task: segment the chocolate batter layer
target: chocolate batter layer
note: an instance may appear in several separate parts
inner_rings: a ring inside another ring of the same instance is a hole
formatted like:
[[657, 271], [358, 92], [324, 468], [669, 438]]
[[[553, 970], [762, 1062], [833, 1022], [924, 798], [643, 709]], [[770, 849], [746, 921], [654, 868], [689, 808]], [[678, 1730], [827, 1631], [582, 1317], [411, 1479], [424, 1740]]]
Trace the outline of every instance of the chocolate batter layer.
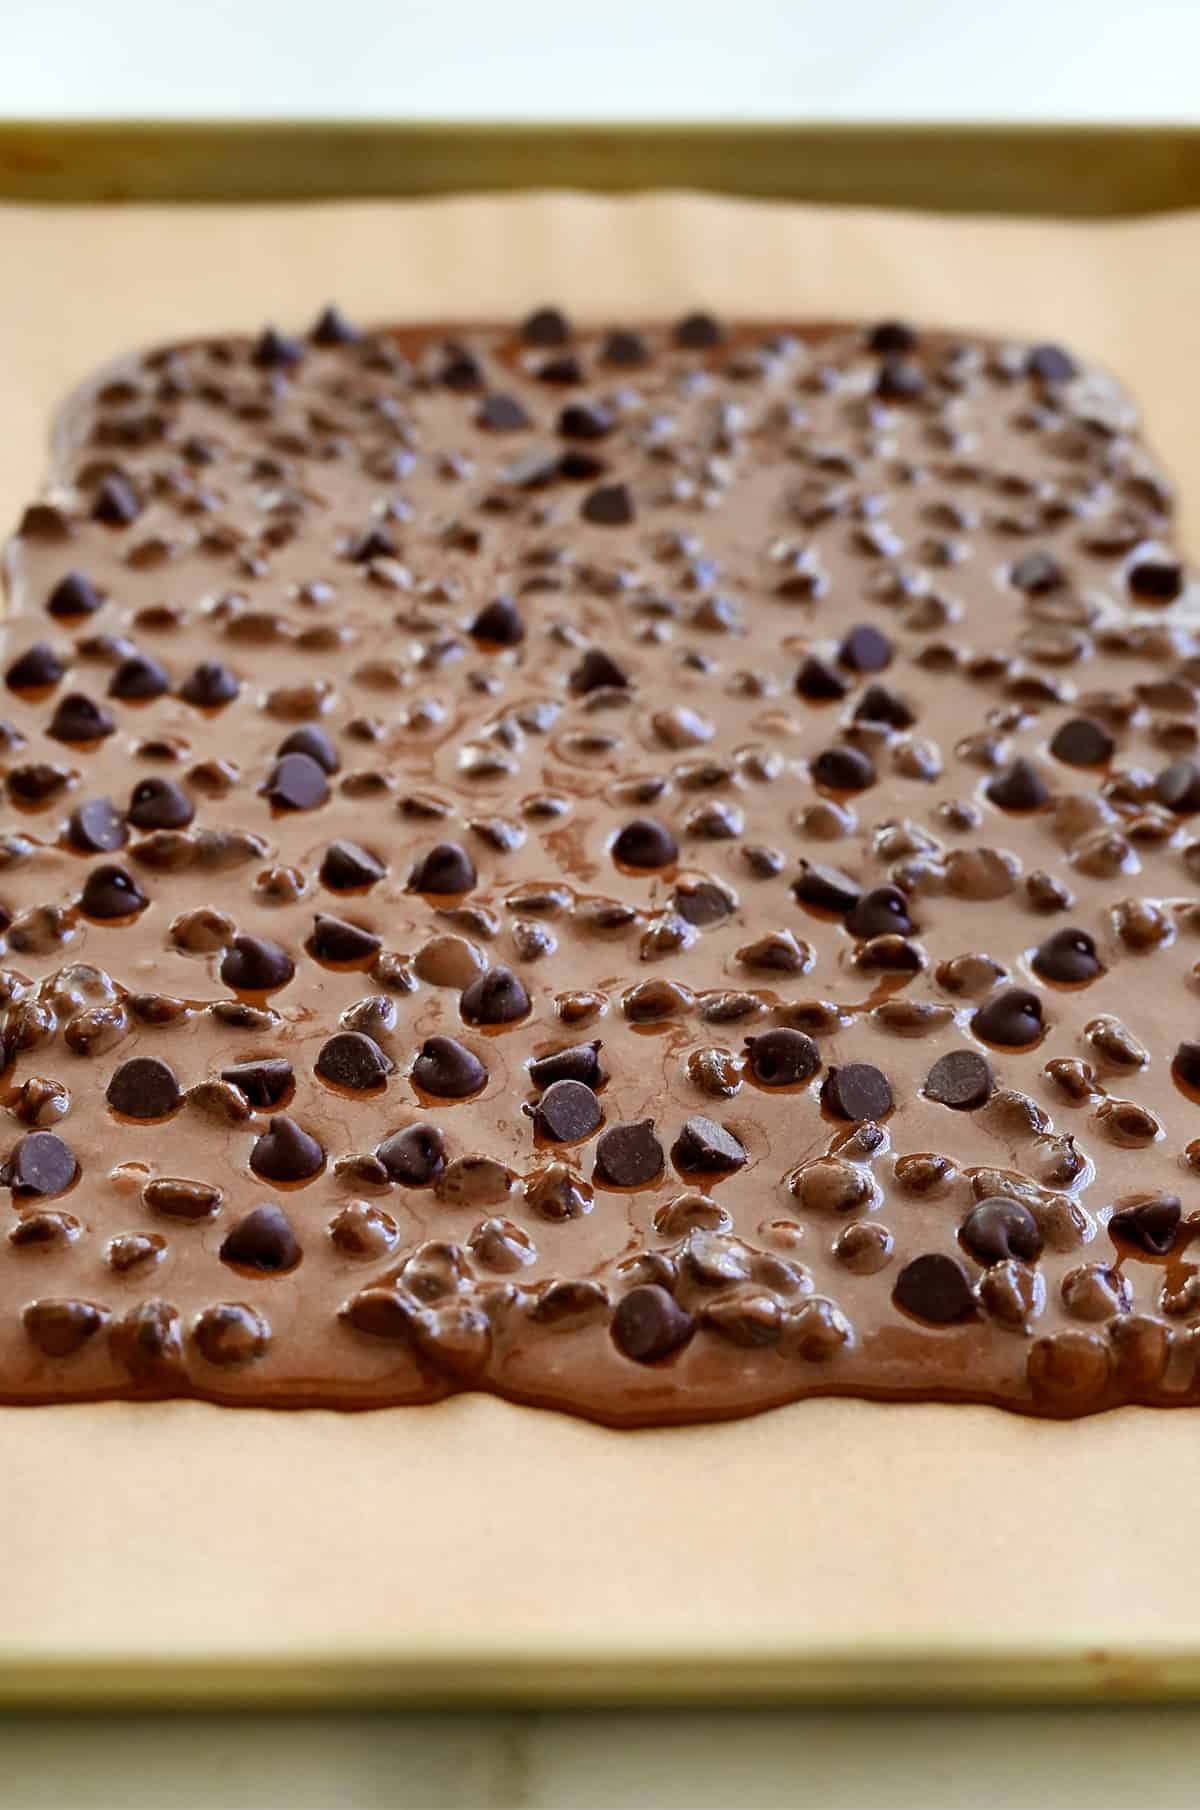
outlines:
[[278, 333], [170, 348], [117, 366], [71, 402], [59, 426], [53, 484], [10, 545], [1, 860], [8, 1235], [0, 1256], [0, 1398], [10, 1403], [191, 1394], [227, 1403], [370, 1407], [479, 1388], [625, 1425], [731, 1416], [810, 1394], [978, 1400], [1049, 1414], [1198, 1399], [1200, 1102], [1197, 590], [1170, 544], [1170, 495], [1118, 387], [1056, 347], [1015, 348], [905, 328], [724, 326], [700, 314], [667, 328], [581, 332], [547, 308], [519, 328], [359, 330], [330, 310], [303, 341]]

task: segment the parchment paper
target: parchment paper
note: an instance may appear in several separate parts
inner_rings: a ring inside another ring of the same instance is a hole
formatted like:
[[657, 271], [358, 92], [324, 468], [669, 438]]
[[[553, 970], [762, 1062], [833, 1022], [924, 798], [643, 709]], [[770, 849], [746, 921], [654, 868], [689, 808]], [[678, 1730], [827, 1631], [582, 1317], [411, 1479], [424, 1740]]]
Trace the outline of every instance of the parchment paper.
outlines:
[[[188, 1403], [0, 1411], [0, 1536], [6, 1556], [0, 1617], [0, 1695], [55, 1696], [171, 1686], [163, 1661], [180, 1661], [193, 1690], [299, 1691], [562, 1692], [615, 1687], [606, 1661], [632, 1662], [630, 1688], [701, 1690], [1000, 1688], [1162, 1689], [1200, 1683], [1200, 1416], [1129, 1409], [1078, 1423], [1039, 1423], [985, 1409], [810, 1402], [727, 1426], [623, 1434], [477, 1397], [436, 1408], [354, 1415], [228, 1411]], [[1185, 531], [1200, 532], [1200, 215], [1098, 226], [830, 212], [662, 195], [625, 202], [539, 194], [515, 199], [309, 208], [64, 210], [1, 208], [0, 516], [5, 533], [45, 475], [47, 424], [58, 397], [92, 367], [132, 344], [266, 321], [299, 328], [331, 297], [360, 319], [507, 315], [550, 299], [591, 320], [666, 316], [688, 304], [775, 316], [884, 316], [1059, 339], [1114, 368], [1143, 404], [1149, 435], [1183, 490]], [[1051, 1675], [1037, 1661], [1058, 1655], [1069, 1663]]]

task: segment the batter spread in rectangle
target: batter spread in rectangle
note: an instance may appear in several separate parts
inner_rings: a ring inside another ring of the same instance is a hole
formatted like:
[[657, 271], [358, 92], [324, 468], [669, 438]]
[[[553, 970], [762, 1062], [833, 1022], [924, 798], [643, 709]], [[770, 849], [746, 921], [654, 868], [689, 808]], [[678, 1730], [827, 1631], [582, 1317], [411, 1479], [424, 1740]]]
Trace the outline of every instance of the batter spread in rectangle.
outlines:
[[9, 545], [0, 840], [5, 1232], [0, 1247], [0, 1400], [11, 1403], [187, 1395], [228, 1403], [369, 1408], [479, 1388], [625, 1425], [732, 1416], [811, 1394], [982, 1401], [1048, 1414], [1200, 1400], [1200, 834], [1198, 591], [1171, 544], [1171, 498], [1116, 384], [1063, 351], [883, 325], [727, 326], [699, 313], [668, 327], [579, 331], [550, 307], [515, 328], [359, 330], [331, 308], [303, 340], [268, 330], [132, 356], [84, 388], [58, 423], [52, 481]]

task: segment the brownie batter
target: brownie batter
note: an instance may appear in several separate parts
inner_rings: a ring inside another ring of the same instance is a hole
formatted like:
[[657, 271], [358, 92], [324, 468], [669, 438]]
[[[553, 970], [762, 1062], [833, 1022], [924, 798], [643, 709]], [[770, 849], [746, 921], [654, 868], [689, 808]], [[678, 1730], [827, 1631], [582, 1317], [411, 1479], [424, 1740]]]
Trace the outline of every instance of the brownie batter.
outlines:
[[0, 1249], [0, 1401], [191, 1395], [233, 1404], [372, 1407], [478, 1388], [624, 1425], [731, 1416], [814, 1393], [986, 1401], [1045, 1414], [1200, 1400], [1200, 836], [1198, 591], [1170, 542], [1171, 496], [1116, 385], [1054, 345], [1020, 348], [907, 328], [725, 326], [701, 313], [664, 328], [579, 332], [548, 307], [517, 328], [361, 330], [330, 308], [302, 341], [277, 331], [171, 348], [121, 363], [73, 400], [58, 427], [52, 487], [28, 509], [9, 550], [0, 865], [7, 1235]]

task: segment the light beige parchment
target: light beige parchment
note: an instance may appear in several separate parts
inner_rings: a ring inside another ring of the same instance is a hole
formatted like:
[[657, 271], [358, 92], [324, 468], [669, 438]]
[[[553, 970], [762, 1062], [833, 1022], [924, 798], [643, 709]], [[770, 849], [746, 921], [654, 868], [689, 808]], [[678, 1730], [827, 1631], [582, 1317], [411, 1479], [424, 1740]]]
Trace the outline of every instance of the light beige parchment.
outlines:
[[[0, 1701], [142, 1698], [521, 1698], [968, 1693], [1150, 1693], [1200, 1688], [1200, 1413], [1132, 1410], [1060, 1425], [978, 1408], [808, 1401], [739, 1424], [625, 1433], [470, 1396], [436, 1408], [359, 1414], [239, 1412], [190, 1403], [0, 1410]], [[1184, 537], [1200, 535], [1200, 216], [1087, 226], [816, 211], [664, 195], [629, 201], [531, 195], [517, 199], [303, 208], [0, 210], [0, 518], [5, 534], [46, 473], [48, 423], [57, 400], [90, 369], [133, 344], [274, 320], [297, 329], [331, 296], [362, 320], [504, 315], [553, 299], [587, 320], [667, 316], [689, 304], [775, 317], [883, 316], [1060, 339], [1115, 368], [1143, 405], [1149, 436], [1184, 491]]]

